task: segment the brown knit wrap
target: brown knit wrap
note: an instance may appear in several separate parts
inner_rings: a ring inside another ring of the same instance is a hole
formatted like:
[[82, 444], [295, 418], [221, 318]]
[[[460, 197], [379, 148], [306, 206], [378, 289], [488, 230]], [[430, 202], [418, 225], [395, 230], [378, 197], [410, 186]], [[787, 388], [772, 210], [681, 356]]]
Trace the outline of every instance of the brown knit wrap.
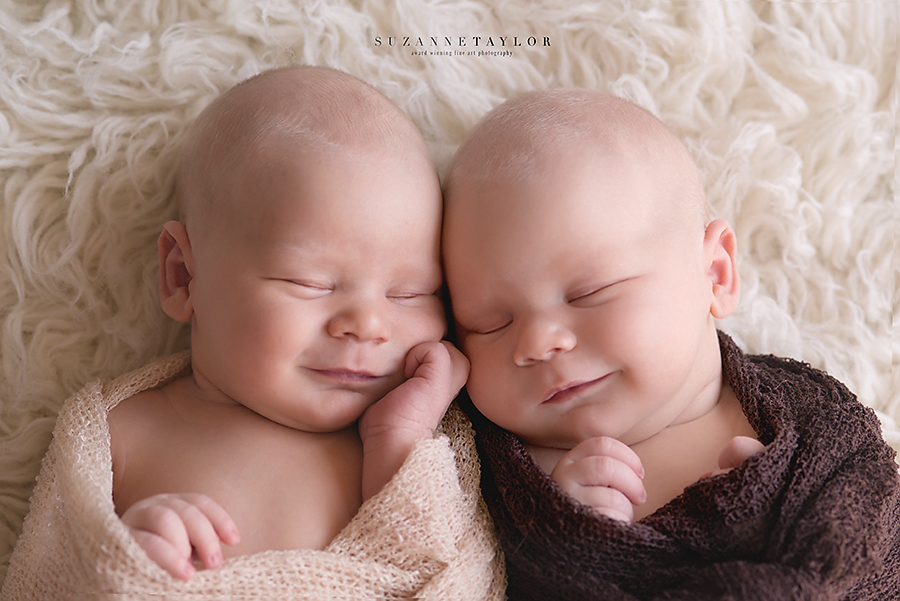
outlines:
[[567, 496], [534, 462], [518, 438], [471, 411], [483, 465], [482, 490], [507, 559], [509, 600], [586, 599], [758, 599], [762, 601], [809, 599], [896, 599], [900, 588], [900, 482], [893, 450], [882, 439], [878, 419], [840, 382], [802, 362], [774, 357], [745, 355], [726, 334], [719, 332], [724, 374], [766, 450], [728, 473], [701, 480], [655, 513], [632, 525], [594, 515], [590, 509]]

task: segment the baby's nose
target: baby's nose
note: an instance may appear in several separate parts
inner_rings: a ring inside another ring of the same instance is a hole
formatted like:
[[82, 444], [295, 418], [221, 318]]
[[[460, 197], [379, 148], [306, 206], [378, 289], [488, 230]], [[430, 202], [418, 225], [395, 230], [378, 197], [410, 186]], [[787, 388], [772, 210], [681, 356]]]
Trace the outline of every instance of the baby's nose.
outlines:
[[515, 364], [520, 367], [525, 367], [549, 360], [556, 354], [568, 352], [575, 348], [577, 341], [576, 337], [572, 331], [563, 325], [547, 319], [536, 319], [525, 325], [518, 339], [513, 358]]
[[346, 308], [329, 320], [327, 330], [332, 337], [352, 339], [361, 342], [385, 342], [390, 339], [390, 328], [383, 312], [378, 307], [376, 302], [360, 302]]

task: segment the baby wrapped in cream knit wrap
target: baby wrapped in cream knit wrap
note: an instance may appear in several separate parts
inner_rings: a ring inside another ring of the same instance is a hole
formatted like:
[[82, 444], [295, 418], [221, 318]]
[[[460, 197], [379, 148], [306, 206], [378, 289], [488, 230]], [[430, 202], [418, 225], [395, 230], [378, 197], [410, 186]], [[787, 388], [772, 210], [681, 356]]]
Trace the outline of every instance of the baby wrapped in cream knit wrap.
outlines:
[[325, 550], [272, 551], [229, 559], [216, 569], [199, 571], [189, 583], [175, 580], [146, 556], [115, 513], [112, 495], [112, 469], [107, 414], [112, 407], [140, 391], [159, 386], [189, 370], [189, 351], [161, 359], [108, 383], [93, 382], [67, 401], [61, 412], [31, 500], [31, 509], [14, 553], [2, 594], [2, 600], [141, 599], [358, 599], [502, 599], [505, 582], [503, 566], [479, 492], [480, 471], [469, 420], [453, 404], [434, 439], [419, 441], [395, 477], [375, 496], [364, 503], [355, 517]]

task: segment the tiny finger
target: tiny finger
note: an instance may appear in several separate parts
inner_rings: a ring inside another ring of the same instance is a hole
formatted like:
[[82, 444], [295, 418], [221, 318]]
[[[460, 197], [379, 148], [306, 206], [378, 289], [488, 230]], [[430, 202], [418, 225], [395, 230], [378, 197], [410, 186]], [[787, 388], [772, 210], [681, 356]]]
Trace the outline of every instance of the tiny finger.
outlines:
[[611, 487], [622, 492], [634, 505], [642, 504], [646, 499], [646, 491], [642, 483], [643, 470], [639, 457], [626, 445], [615, 439], [607, 437], [598, 437], [583, 441], [563, 456], [550, 475], [556, 482], [569, 482], [579, 486], [590, 486]]
[[451, 373], [452, 380], [451, 381], [455, 395], [464, 386], [468, 378], [470, 371], [470, 363], [463, 353], [459, 350], [451, 343], [447, 341], [441, 341], [448, 351], [450, 355], [452, 368]]
[[734, 468], [740, 465], [750, 457], [765, 450], [765, 446], [756, 439], [745, 436], [736, 436], [729, 441], [722, 450], [718, 458], [718, 464], [719, 468], [726, 470]]
[[178, 511], [171, 506], [171, 500], [165, 499], [166, 505], [156, 502], [155, 498], [151, 497], [135, 504], [126, 511], [122, 518], [123, 522], [134, 531], [144, 531], [156, 535], [165, 541], [187, 561], [191, 555], [191, 542], [187, 531]]
[[225, 544], [234, 545], [240, 543], [240, 535], [237, 526], [225, 509], [211, 498], [207, 496], [198, 494], [197, 497], [191, 496], [191, 502], [199, 508], [208, 519], [218, 536]]
[[615, 520], [620, 521], [631, 524], [633, 520], [633, 512], [624, 513], [608, 508], [601, 508], [599, 509], [595, 509], [595, 512]]
[[439, 342], [425, 342], [417, 345], [410, 350], [407, 355], [404, 371], [404, 375], [407, 379], [412, 378], [423, 365], [430, 364], [434, 364], [448, 359], [448, 352]]
[[205, 568], [215, 567], [221, 562], [222, 556], [220, 540], [215, 530], [210, 522], [195, 505], [188, 505], [181, 514], [195, 553]]
[[629, 523], [633, 520], [634, 512], [633, 504], [620, 492], [614, 489], [602, 487], [588, 487], [582, 490], [580, 496], [584, 497], [579, 500], [583, 504], [590, 506], [596, 513]]
[[621, 493], [634, 505], [640, 505], [646, 501], [647, 493], [642, 481], [631, 467], [616, 459], [606, 456], [592, 456], [580, 460], [584, 466], [584, 470], [579, 470], [581, 474], [578, 483], [585, 487], [593, 487], [610, 488]]
[[148, 531], [132, 529], [132, 536], [151, 560], [157, 564], [175, 578], [186, 581], [190, 580], [196, 571], [190, 560], [190, 553], [186, 558], [182, 552], [166, 540], [158, 535]]
[[640, 458], [631, 448], [613, 437], [600, 436], [584, 440], [571, 450], [566, 456], [572, 460], [576, 460], [590, 456], [606, 456], [618, 460], [630, 468], [640, 478], [644, 478], [644, 470]]

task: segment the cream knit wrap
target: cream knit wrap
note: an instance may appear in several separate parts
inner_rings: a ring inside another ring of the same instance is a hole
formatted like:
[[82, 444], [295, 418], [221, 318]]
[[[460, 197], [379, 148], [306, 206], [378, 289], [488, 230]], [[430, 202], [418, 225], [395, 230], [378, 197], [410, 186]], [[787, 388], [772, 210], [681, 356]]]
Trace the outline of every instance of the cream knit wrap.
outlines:
[[357, 515], [325, 550], [272, 551], [229, 559], [216, 569], [199, 571], [189, 583], [176, 581], [147, 557], [115, 513], [112, 495], [112, 473], [107, 414], [114, 405], [138, 392], [161, 385], [189, 369], [189, 351], [158, 360], [108, 383], [93, 382], [67, 401], [62, 410], [31, 501], [31, 509], [16, 548], [2, 594], [3, 600], [140, 599], [352, 599], [502, 599], [505, 574], [479, 493], [480, 470], [469, 421], [455, 405], [451, 407], [434, 439], [419, 442], [395, 477], [375, 496], [363, 504]]

